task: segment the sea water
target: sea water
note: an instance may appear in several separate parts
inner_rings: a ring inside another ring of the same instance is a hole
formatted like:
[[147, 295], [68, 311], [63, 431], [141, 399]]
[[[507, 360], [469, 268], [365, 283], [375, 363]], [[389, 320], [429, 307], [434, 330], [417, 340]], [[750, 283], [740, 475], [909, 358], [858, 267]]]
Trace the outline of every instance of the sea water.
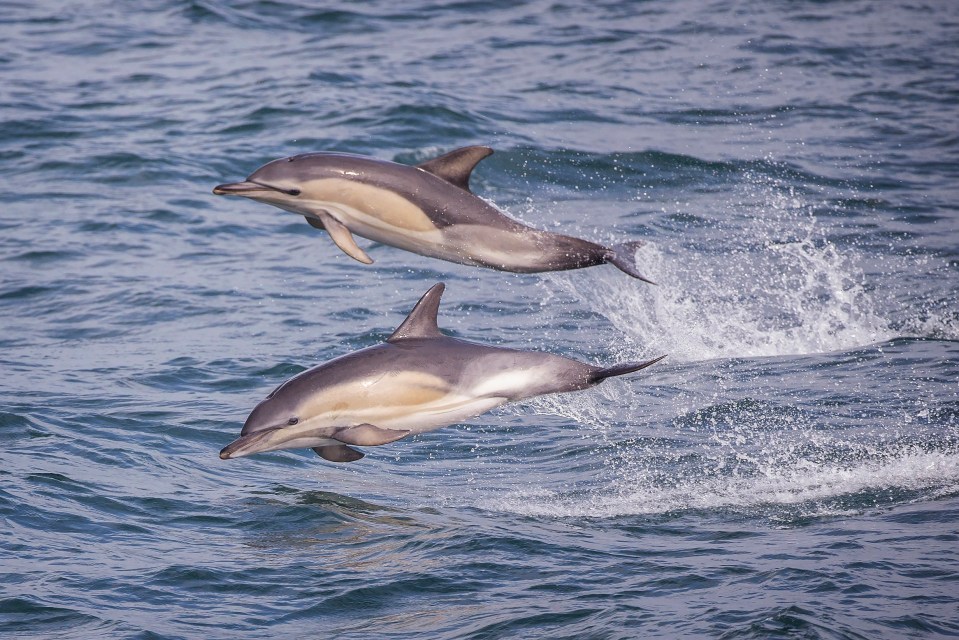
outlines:
[[[0, 372], [0, 636], [7, 638], [930, 638], [959, 636], [959, 47], [959, 6], [941, 1], [908, 6], [865, 2], [372, 2], [341, 4], [156, 0], [134, 5], [80, 0], [55, 4], [8, 2], [0, 15]], [[236, 437], [251, 408], [281, 381], [317, 363], [384, 340], [434, 282], [447, 283], [439, 324], [451, 336], [507, 347], [548, 351], [603, 365], [669, 354], [654, 367], [583, 392], [532, 399], [426, 435], [367, 450], [363, 461], [337, 466], [303, 449], [222, 462], [217, 451]], [[347, 151], [412, 164], [470, 143], [497, 149], [473, 174], [474, 192], [529, 225], [609, 244], [643, 239], [636, 263], [657, 285], [646, 285], [609, 266], [553, 274], [515, 275], [443, 262], [360, 240], [376, 264], [355, 263], [299, 217], [250, 201], [212, 196], [213, 185], [242, 179], [269, 159], [310, 151]]]

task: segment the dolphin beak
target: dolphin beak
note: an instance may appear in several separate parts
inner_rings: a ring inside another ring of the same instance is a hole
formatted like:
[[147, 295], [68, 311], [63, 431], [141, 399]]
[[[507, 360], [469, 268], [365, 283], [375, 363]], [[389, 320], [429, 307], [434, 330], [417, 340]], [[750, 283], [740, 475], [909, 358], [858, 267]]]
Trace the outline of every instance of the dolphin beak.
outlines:
[[253, 182], [246, 181], [242, 182], [221, 184], [213, 188], [213, 193], [217, 195], [238, 195], [243, 196], [255, 192], [262, 192], [275, 191], [275, 189]]
[[271, 445], [273, 445], [272, 438], [281, 427], [274, 427], [242, 436], [229, 444], [220, 451], [219, 456], [223, 460], [234, 458], [244, 457], [259, 452], [272, 450]]

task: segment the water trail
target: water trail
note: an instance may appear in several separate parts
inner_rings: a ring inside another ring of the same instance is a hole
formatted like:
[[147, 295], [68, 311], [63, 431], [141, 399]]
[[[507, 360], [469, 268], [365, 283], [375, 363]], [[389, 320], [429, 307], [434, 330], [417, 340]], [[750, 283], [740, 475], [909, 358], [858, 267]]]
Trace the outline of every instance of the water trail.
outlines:
[[[571, 321], [569, 308], [584, 307], [606, 319], [615, 331], [595, 334], [614, 359], [634, 359], [668, 353], [684, 374], [683, 390], [658, 400], [658, 410], [648, 411], [649, 396], [644, 381], [612, 381], [586, 394], [541, 397], [524, 404], [527, 411], [560, 415], [590, 429], [597, 445], [611, 451], [591, 488], [569, 492], [533, 487], [482, 498], [482, 507], [539, 516], [608, 517], [702, 509], [789, 510], [784, 518], [858, 511], [887, 500], [883, 493], [911, 494], [917, 499], [959, 491], [959, 437], [954, 426], [938, 431], [900, 425], [891, 414], [850, 421], [856, 428], [823, 431], [816, 407], [784, 397], [767, 405], [748, 399], [764, 393], [766, 368], [742, 362], [742, 358], [789, 356], [849, 350], [895, 338], [903, 328], [892, 322], [864, 272], [865, 256], [841, 242], [842, 230], [813, 215], [818, 206], [792, 187], [767, 176], [747, 176], [719, 219], [688, 234], [666, 235], [636, 252], [639, 269], [661, 284], [652, 287], [629, 281], [613, 270], [594, 269], [546, 275], [542, 280], [545, 315], [556, 321]], [[646, 444], [623, 445], [623, 439], [645, 438]], [[713, 360], [690, 371], [683, 363]], [[663, 424], [663, 414], [686, 417]]]
[[[604, 398], [595, 393], [564, 397], [565, 403], [553, 398], [538, 399], [528, 405], [533, 411], [564, 415], [591, 429], [590, 437], [603, 449], [602, 466], [578, 492], [555, 491], [534, 487], [486, 498], [481, 506], [491, 509], [513, 511], [527, 515], [609, 517], [704, 509], [738, 509], [752, 513], [765, 512], [773, 519], [829, 515], [959, 492], [959, 423], [954, 405], [931, 400], [893, 413], [867, 414], [850, 408], [844, 420], [833, 418], [828, 429], [816, 404], [805, 407], [747, 399], [709, 404], [703, 409], [686, 412], [665, 424], [653, 418], [642, 418], [642, 389], [632, 392], [626, 386], [626, 393]], [[624, 424], [617, 403], [626, 403], [630, 424]], [[638, 407], [635, 419], [629, 407]]]
[[614, 487], [585, 495], [569, 494], [539, 488], [515, 491], [483, 499], [478, 506], [492, 510], [548, 517], [608, 517], [661, 514], [690, 510], [737, 509], [755, 513], [756, 509], [792, 507], [791, 511], [768, 514], [785, 519], [826, 516], [860, 512], [892, 500], [887, 496], [879, 496], [883, 492], [917, 492], [924, 495], [954, 495], [959, 489], [959, 455], [955, 452], [925, 452], [911, 446], [899, 451], [892, 451], [883, 457], [854, 464], [833, 463], [827, 464], [801, 463], [791, 466], [771, 466], [762, 473], [743, 477], [735, 475], [680, 477], [672, 485], [664, 486], [639, 473], [624, 475]]

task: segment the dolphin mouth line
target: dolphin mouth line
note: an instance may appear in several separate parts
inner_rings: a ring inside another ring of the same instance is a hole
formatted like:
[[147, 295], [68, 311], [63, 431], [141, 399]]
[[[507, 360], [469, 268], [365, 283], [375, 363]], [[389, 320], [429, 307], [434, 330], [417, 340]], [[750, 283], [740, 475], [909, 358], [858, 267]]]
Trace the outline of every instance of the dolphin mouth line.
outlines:
[[230, 443], [220, 451], [219, 456], [222, 459], [229, 459], [233, 457], [242, 457], [259, 451], [259, 449], [253, 450], [255, 445], [264, 440], [268, 440], [271, 436], [283, 427], [278, 426], [261, 430], [250, 434], [244, 435]]
[[276, 186], [250, 180], [241, 182], [220, 184], [213, 188], [213, 193], [217, 195], [244, 195], [251, 193], [265, 191], [273, 191], [282, 193], [292, 196], [298, 196], [302, 192], [298, 189], [286, 189]]

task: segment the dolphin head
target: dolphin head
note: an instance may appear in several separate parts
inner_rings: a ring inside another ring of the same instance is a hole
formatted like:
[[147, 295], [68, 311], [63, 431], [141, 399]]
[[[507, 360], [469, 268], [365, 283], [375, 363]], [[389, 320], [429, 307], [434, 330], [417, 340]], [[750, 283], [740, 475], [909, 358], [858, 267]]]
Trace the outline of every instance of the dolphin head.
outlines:
[[243, 457], [255, 453], [280, 449], [290, 434], [288, 430], [302, 422], [300, 414], [302, 407], [295, 394], [282, 392], [285, 385], [281, 385], [255, 407], [246, 420], [241, 431], [241, 437], [231, 443], [220, 452], [220, 458], [225, 459]]
[[245, 197], [299, 213], [301, 206], [298, 201], [303, 192], [304, 185], [316, 172], [316, 163], [303, 156], [293, 156], [272, 161], [253, 172], [245, 181], [218, 185], [212, 190], [215, 195], [235, 195]]
[[331, 194], [325, 186], [325, 178], [342, 178], [357, 179], [365, 176], [365, 170], [355, 165], [364, 163], [363, 157], [340, 153], [308, 153], [274, 160], [258, 168], [245, 181], [218, 185], [212, 190], [215, 195], [233, 195], [245, 197], [313, 218], [319, 202], [326, 202]]
[[297, 425], [301, 420], [300, 411], [300, 403], [295, 401], [291, 394], [278, 392], [279, 388], [255, 406], [245, 422], [240, 435], [245, 435], [274, 428]]

